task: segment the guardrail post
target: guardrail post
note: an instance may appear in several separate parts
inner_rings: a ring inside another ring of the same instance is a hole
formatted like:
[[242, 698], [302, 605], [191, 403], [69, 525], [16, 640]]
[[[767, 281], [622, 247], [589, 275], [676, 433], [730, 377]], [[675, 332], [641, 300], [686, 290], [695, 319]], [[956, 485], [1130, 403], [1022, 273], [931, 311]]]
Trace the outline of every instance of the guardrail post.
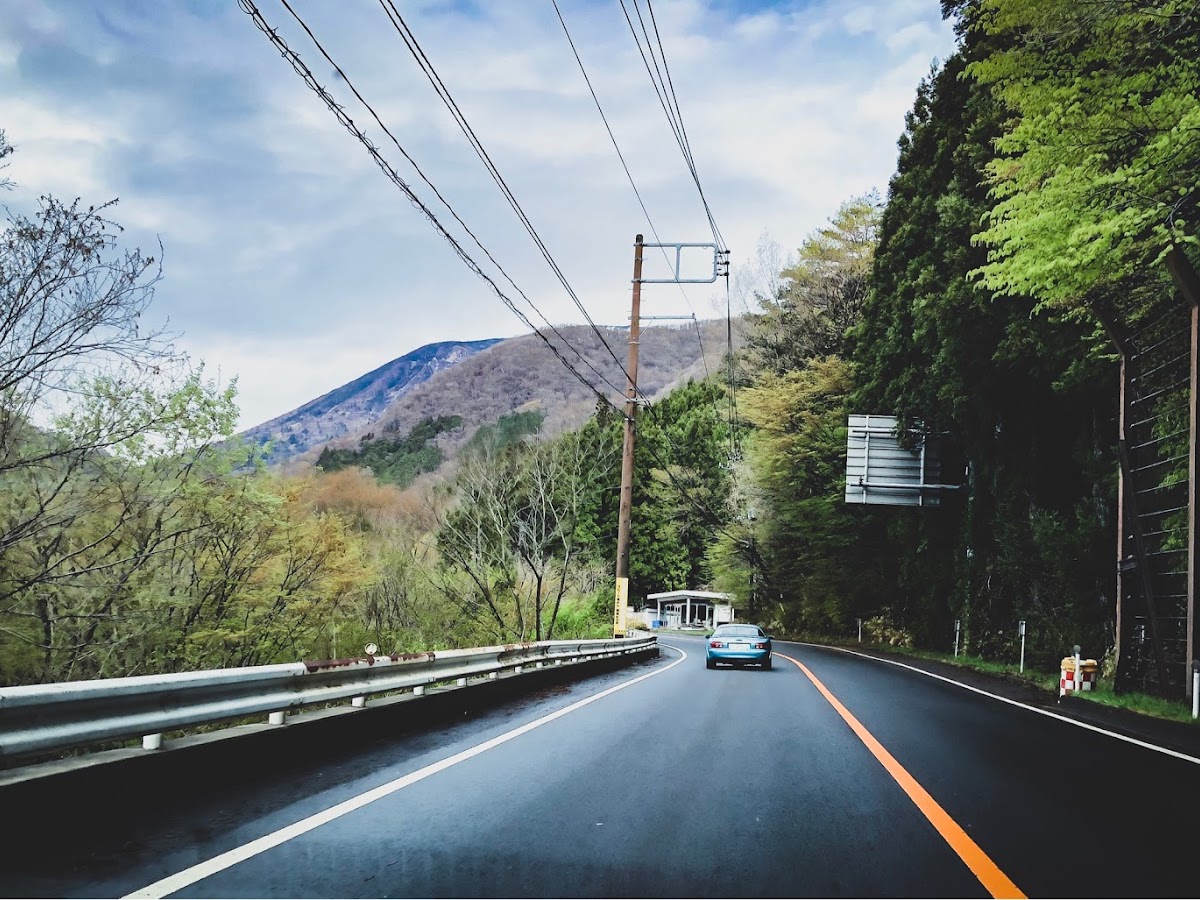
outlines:
[[268, 725], [283, 725], [285, 722], [285, 711], [275, 711], [268, 714]]
[[468, 681], [466, 677], [462, 677], [457, 679], [456, 684], [461, 687], [466, 686]]
[[496, 680], [498, 677], [498, 672], [492, 671], [487, 674], [487, 678], [490, 680]]
[[523, 666], [519, 665], [517, 666], [516, 666], [514, 670], [515, 674], [521, 674], [523, 671]]
[[418, 685], [413, 688], [413, 694], [416, 696], [422, 696], [425, 692], [425, 685]]
[[142, 736], [142, 750], [157, 750], [161, 748], [162, 740], [162, 733], [156, 733]]
[[357, 708], [361, 708], [365, 707], [366, 701], [366, 696], [357, 696], [352, 698], [351, 703], [352, 707]]

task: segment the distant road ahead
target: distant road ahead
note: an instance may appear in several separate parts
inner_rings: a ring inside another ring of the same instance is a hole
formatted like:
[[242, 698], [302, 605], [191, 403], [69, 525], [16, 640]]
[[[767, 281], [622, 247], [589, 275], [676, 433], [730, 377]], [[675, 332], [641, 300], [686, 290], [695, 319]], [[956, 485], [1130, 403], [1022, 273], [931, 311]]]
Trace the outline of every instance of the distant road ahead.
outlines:
[[117, 816], [85, 840], [67, 840], [45, 856], [6, 860], [0, 875], [4, 895], [122, 896], [146, 887], [184, 897], [620, 896], [995, 896], [1131, 896], [1195, 894], [1192, 816], [1200, 788], [1200, 767], [894, 666], [830, 650], [780, 643], [773, 671], [705, 669], [701, 640], [663, 635], [663, 659], [540, 694], [436, 730], [380, 741], [325, 764], [180, 807], [164, 796], [156, 816]]

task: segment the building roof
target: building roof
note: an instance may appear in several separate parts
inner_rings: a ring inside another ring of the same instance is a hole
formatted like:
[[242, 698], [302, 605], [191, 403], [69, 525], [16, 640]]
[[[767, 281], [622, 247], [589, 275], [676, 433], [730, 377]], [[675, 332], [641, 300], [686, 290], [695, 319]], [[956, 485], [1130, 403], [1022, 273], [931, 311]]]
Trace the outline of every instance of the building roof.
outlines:
[[729, 602], [735, 600], [732, 594], [708, 591], [690, 590], [677, 590], [667, 592], [648, 594], [646, 600], [657, 600], [682, 601], [690, 599], [695, 600], [713, 600]]

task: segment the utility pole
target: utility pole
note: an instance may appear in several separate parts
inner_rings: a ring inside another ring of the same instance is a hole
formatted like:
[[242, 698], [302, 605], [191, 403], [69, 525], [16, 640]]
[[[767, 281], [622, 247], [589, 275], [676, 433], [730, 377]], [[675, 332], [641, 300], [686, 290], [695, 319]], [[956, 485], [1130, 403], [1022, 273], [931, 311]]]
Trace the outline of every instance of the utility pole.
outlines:
[[[709, 284], [728, 274], [728, 252], [711, 243], [644, 243], [643, 234], [635, 236], [632, 302], [630, 322], [621, 488], [620, 493], [613, 630], [614, 637], [623, 638], [626, 633], [626, 614], [629, 592], [629, 562], [636, 411], [641, 289], [642, 284]], [[684, 249], [711, 249], [713, 256], [711, 276], [688, 278], [681, 274], [681, 257]], [[643, 250], [648, 247], [662, 250], [672, 273], [670, 278], [642, 278]], [[664, 252], [669, 249], [674, 251], [673, 265], [670, 257]], [[690, 318], [674, 316], [647, 317], [648, 318]]]
[[623, 638], [626, 634], [626, 614], [629, 586], [629, 555], [635, 432], [634, 425], [637, 406], [637, 382], [643, 252], [643, 234], [638, 234], [635, 239], [631, 312], [629, 333], [627, 381], [619, 511], [616, 569], [616, 585], [613, 626], [614, 637]]

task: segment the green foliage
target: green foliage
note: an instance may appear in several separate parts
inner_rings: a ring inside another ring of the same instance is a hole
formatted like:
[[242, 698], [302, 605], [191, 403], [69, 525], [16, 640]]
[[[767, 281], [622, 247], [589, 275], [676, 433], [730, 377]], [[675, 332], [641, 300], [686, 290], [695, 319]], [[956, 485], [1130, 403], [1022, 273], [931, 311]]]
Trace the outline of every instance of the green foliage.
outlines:
[[[836, 633], [876, 602], [883, 585], [879, 564], [885, 556], [878, 547], [881, 531], [871, 513], [844, 504], [844, 475], [846, 432], [846, 402], [851, 386], [850, 366], [835, 356], [812, 359], [804, 368], [779, 375], [763, 374], [755, 386], [742, 393], [741, 408], [755, 429], [748, 443], [748, 456], [761, 504], [759, 521], [751, 527], [757, 554], [750, 563], [761, 567], [761, 614], [752, 608], [751, 615], [769, 620], [790, 631]], [[766, 601], [777, 597], [777, 606]]]
[[463, 455], [450, 489], [450, 507], [439, 523], [437, 535], [444, 593], [479, 630], [498, 641], [553, 639], [562, 613], [573, 608], [584, 585], [595, 581], [594, 558], [586, 542], [592, 519], [586, 514], [615, 456], [613, 447], [596, 428], [553, 439], [512, 443], [501, 447], [497, 441], [485, 441]]
[[887, 615], [879, 615], [862, 621], [862, 633], [865, 640], [869, 643], [883, 645], [895, 648], [911, 648], [913, 644], [913, 636], [907, 631], [894, 625]]
[[[653, 411], [643, 411], [638, 417], [630, 560], [630, 594], [632, 603], [652, 592], [708, 586], [712, 576], [707, 559], [708, 546], [728, 520], [730, 445], [728, 422], [722, 417], [723, 391], [712, 382], [689, 382], [655, 404]], [[615, 552], [616, 520], [613, 516], [611, 546]], [[619, 476], [616, 472], [612, 484], [619, 485]]]
[[[968, 644], [986, 655], [1004, 650], [1019, 617], [1039, 618], [1047, 644], [1059, 642], [1069, 632], [1101, 643], [1113, 592], [1109, 538], [1114, 512], [1114, 428], [1115, 374], [1095, 327], [1075, 320], [1035, 314], [1036, 301], [1015, 294], [999, 300], [970, 282], [969, 273], [986, 263], [986, 250], [970, 241], [991, 204], [987, 171], [1007, 115], [985, 87], [964, 76], [972, 61], [990, 52], [986, 37], [972, 31], [967, 46], [921, 86], [901, 144], [898, 171], [891, 184], [865, 315], [851, 337], [857, 380], [851, 408], [864, 412], [887, 412], [947, 432], [947, 444], [972, 462], [974, 474], [970, 497], [948, 498], [942, 509], [913, 517], [892, 513], [887, 528], [895, 558], [895, 583], [884, 607], [923, 644], [943, 641], [955, 618], [963, 618]], [[961, 480], [961, 471], [948, 460], [944, 480]]]
[[1081, 4], [1070, 0], [983, 0], [967, 14], [970, 26], [992, 37], [991, 52], [972, 61], [969, 73], [992, 89], [1014, 114], [997, 141], [999, 156], [987, 164], [996, 201], [980, 239], [994, 250], [977, 270], [984, 285], [999, 295], [1028, 295], [1052, 306], [1079, 306], [1099, 287], [1121, 281], [1175, 249], [1178, 257], [1198, 243], [1197, 203], [1200, 198], [1200, 33], [1191, 4], [1168, 0], [1140, 3], [1109, 2]]
[[874, 192], [844, 202], [827, 226], [814, 231], [800, 246], [797, 262], [781, 271], [777, 296], [758, 296], [760, 311], [751, 315], [751, 328], [747, 338], [748, 357], [754, 369], [779, 373], [801, 368], [809, 358], [843, 353], [845, 332], [858, 321], [868, 290], [883, 205]]
[[316, 465], [324, 471], [335, 472], [350, 467], [368, 468], [380, 481], [402, 487], [411, 483], [418, 475], [436, 470], [444, 460], [441, 448], [432, 443], [439, 434], [459, 428], [463, 422], [459, 416], [441, 416], [422, 420], [401, 440], [382, 439], [364, 443], [360, 449], [336, 449], [326, 446], [318, 458]]
[[574, 598], [564, 604], [560, 612], [555, 636], [559, 639], [594, 639], [612, 637], [612, 608], [613, 602], [612, 589], [606, 584], [603, 588], [594, 591], [589, 595]]
[[504, 415], [494, 424], [481, 426], [466, 444], [464, 452], [478, 451], [483, 446], [488, 445], [498, 449], [511, 445], [538, 433], [545, 418], [545, 413], [540, 410], [528, 410]]

